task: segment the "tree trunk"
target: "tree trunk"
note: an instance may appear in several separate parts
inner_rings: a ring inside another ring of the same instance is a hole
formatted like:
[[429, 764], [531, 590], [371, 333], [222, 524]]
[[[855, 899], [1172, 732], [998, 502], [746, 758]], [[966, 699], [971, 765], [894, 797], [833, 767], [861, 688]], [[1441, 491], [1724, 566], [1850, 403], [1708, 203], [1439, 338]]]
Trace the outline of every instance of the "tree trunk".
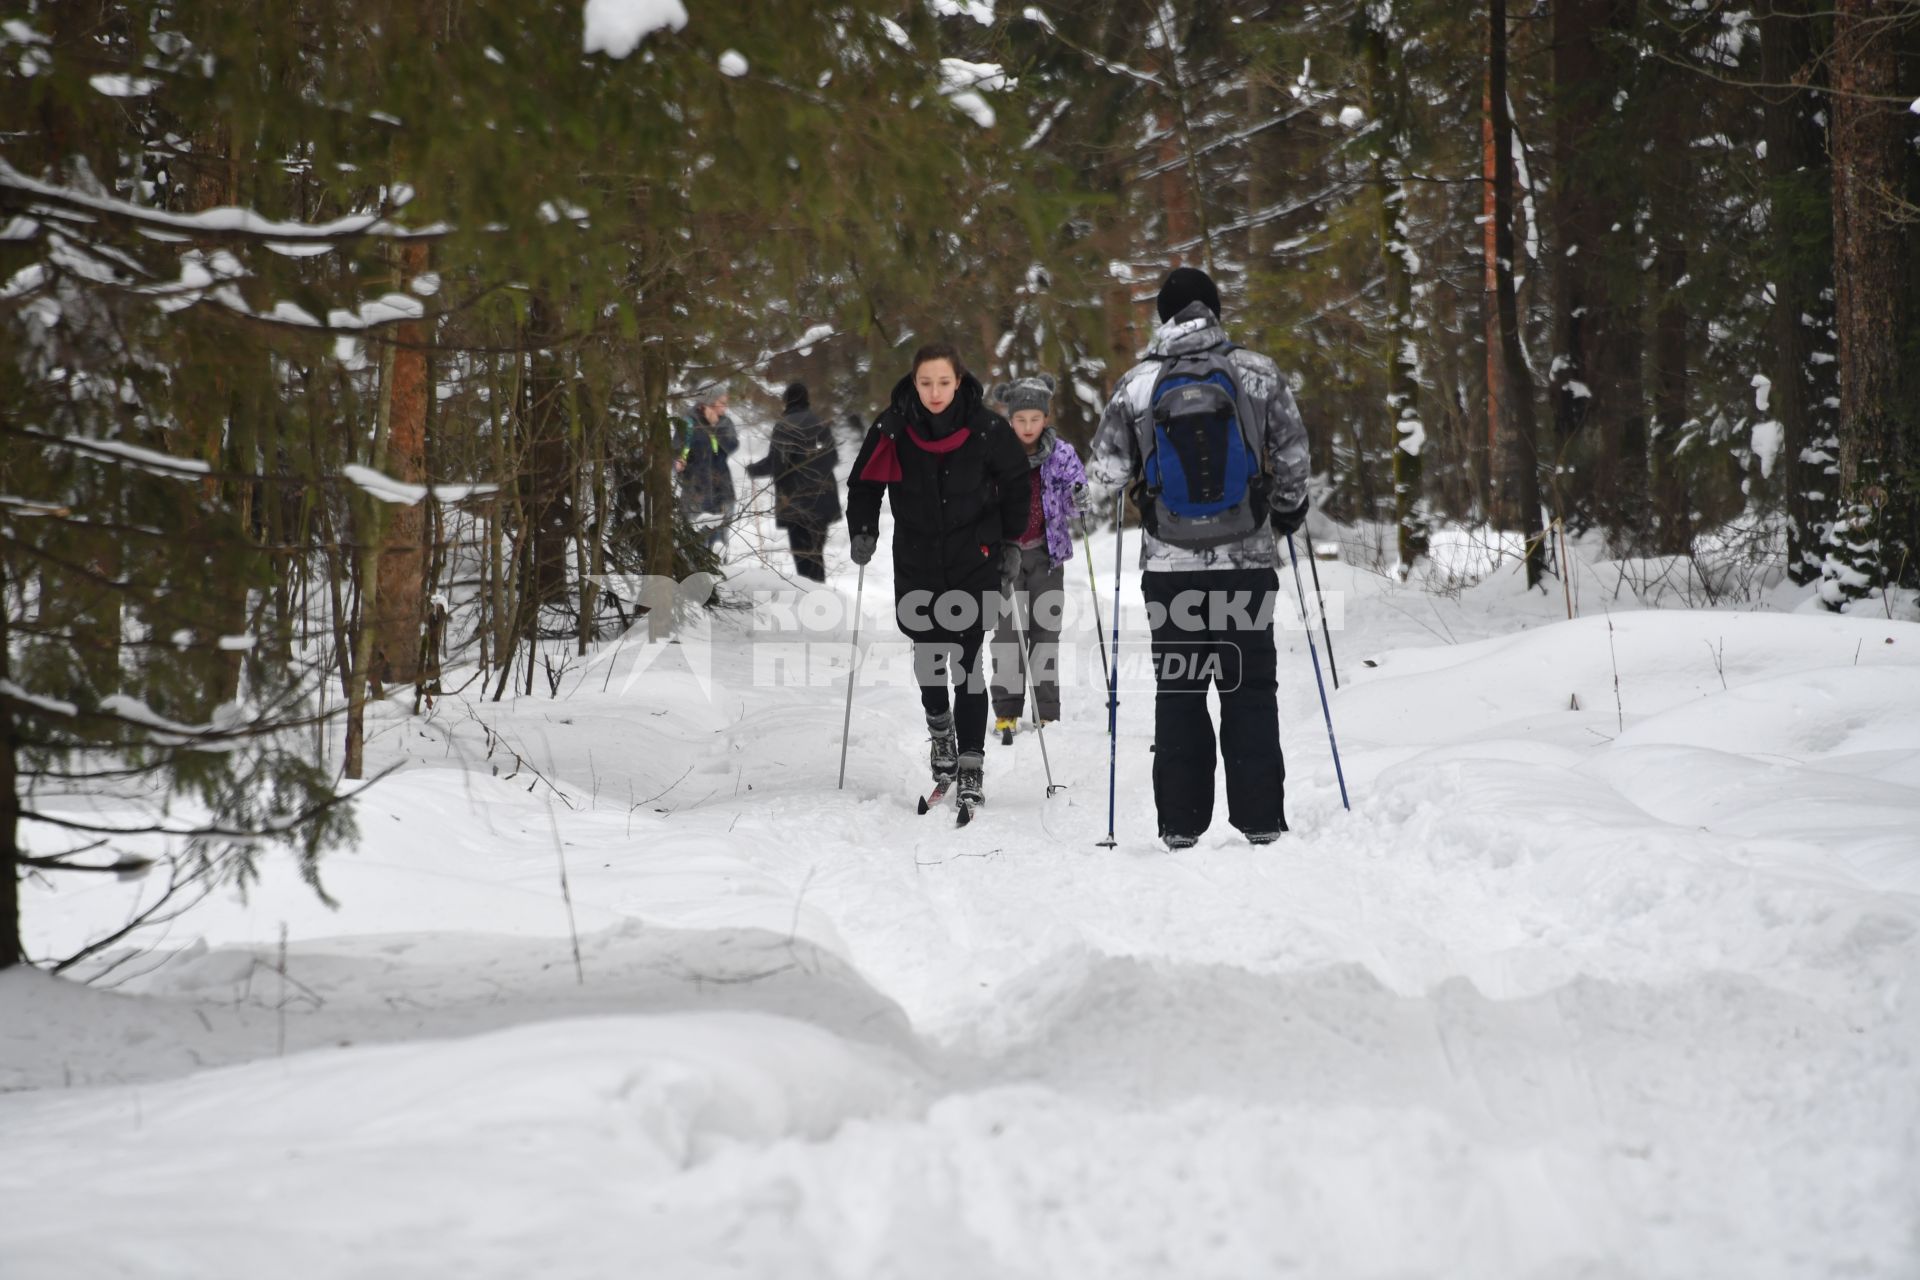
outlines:
[[536, 633], [540, 608], [562, 601], [566, 593], [566, 565], [570, 525], [566, 497], [570, 490], [567, 439], [566, 391], [555, 349], [560, 337], [559, 322], [548, 300], [536, 292], [528, 309], [528, 340], [529, 344], [527, 476], [530, 489], [527, 513], [533, 539], [532, 592], [528, 616]]
[[1838, 351], [1841, 508], [1823, 594], [1831, 605], [1873, 594], [1897, 580], [1920, 577], [1915, 563], [1915, 494], [1908, 470], [1917, 462], [1908, 452], [1916, 433], [1914, 397], [1901, 361], [1901, 345], [1908, 340], [1911, 300], [1902, 294], [1911, 274], [1909, 234], [1901, 224], [1899, 203], [1911, 180], [1902, 108], [1891, 101], [1899, 89], [1898, 18], [1905, 6], [1893, 0], [1839, 0], [1835, 31], [1832, 153], [1834, 176], [1834, 238]]
[[[384, 544], [389, 504], [369, 493], [355, 493], [355, 545], [350, 552], [356, 568], [360, 597], [350, 623], [350, 665], [345, 673], [347, 710], [344, 743], [343, 777], [355, 780], [364, 778], [365, 708], [369, 696], [379, 698], [385, 693], [375, 661], [376, 641], [374, 621], [379, 609], [380, 551]], [[380, 373], [380, 395], [374, 438], [368, 461], [375, 471], [385, 469], [386, 447], [393, 403], [395, 348], [389, 344], [384, 350]]]
[[[40, 177], [43, 165], [57, 181], [101, 193], [100, 177], [114, 172], [113, 158], [118, 144], [111, 136], [89, 132], [88, 124], [101, 118], [75, 106], [79, 89], [70, 93], [48, 93], [41, 98], [42, 108], [37, 130], [9, 122], [9, 130], [20, 129], [12, 138], [27, 145], [20, 151], [10, 153], [10, 161], [26, 171]], [[96, 63], [102, 50], [97, 38], [112, 25], [110, 0], [64, 0], [41, 11], [50, 31], [54, 65], [65, 68], [82, 67]]]
[[1833, 338], [1833, 206], [1822, 98], [1813, 91], [1823, 63], [1815, 48], [1813, 0], [1776, 0], [1761, 19], [1763, 101], [1770, 217], [1770, 249], [1774, 300], [1769, 322], [1768, 369], [1771, 417], [1778, 423], [1782, 442], [1766, 484], [1782, 498], [1788, 521], [1788, 576], [1802, 586], [1818, 578], [1839, 489], [1837, 422], [1831, 403], [1838, 397]]
[[1490, 218], [1486, 239], [1493, 290], [1490, 330], [1490, 379], [1497, 377], [1498, 390], [1489, 411], [1499, 414], [1497, 425], [1490, 421], [1490, 461], [1499, 474], [1495, 494], [1496, 525], [1524, 535], [1528, 587], [1539, 586], [1545, 565], [1532, 383], [1522, 349], [1514, 275], [1512, 127], [1508, 116], [1506, 0], [1489, 0], [1487, 38], [1485, 161], [1491, 169], [1488, 199]]
[[488, 408], [492, 423], [492, 474], [503, 479], [491, 505], [492, 517], [488, 538], [491, 575], [490, 616], [493, 624], [492, 649], [495, 665], [503, 671], [510, 662], [517, 636], [513, 620], [516, 616], [518, 581], [513, 570], [518, 563], [517, 539], [524, 536], [525, 511], [524, 482], [517, 480], [510, 488], [504, 480], [518, 474], [518, 467], [510, 461], [508, 440], [517, 434], [523, 406], [524, 361], [516, 354], [510, 362], [513, 373], [511, 385], [503, 390], [494, 365]]
[[[1198, 241], [1200, 266], [1211, 274], [1215, 269], [1209, 212], [1205, 204], [1205, 190], [1194, 139], [1190, 95], [1180, 63], [1180, 51], [1185, 41], [1172, 29], [1170, 6], [1161, 6], [1154, 10], [1161, 37], [1160, 52], [1161, 92], [1171, 94], [1171, 112], [1160, 115], [1162, 124], [1177, 131], [1177, 148], [1170, 155], [1177, 158], [1178, 174], [1163, 172], [1163, 179], [1170, 177], [1185, 190], [1165, 189], [1171, 264], [1180, 265], [1185, 257], [1179, 246]], [[1167, 144], [1163, 142], [1161, 162], [1163, 166], [1171, 162]]]
[[1371, 160], [1379, 244], [1387, 310], [1384, 361], [1398, 558], [1401, 575], [1409, 575], [1418, 561], [1428, 554], [1429, 534], [1423, 490], [1423, 473], [1426, 432], [1419, 410], [1419, 381], [1413, 332], [1410, 231], [1405, 218], [1407, 191], [1405, 181], [1395, 181], [1388, 168], [1391, 155], [1404, 145], [1403, 90], [1385, 29], [1370, 24], [1366, 40], [1370, 108], [1378, 133]]
[[[390, 507], [379, 562], [378, 609], [373, 621], [382, 682], [401, 684], [416, 680], [425, 616], [424, 578], [426, 503]], [[432, 330], [427, 321], [407, 321], [393, 327], [391, 418], [387, 441], [386, 473], [407, 485], [427, 482], [425, 451], [429, 396], [427, 348]], [[401, 290], [429, 269], [427, 243], [409, 242], [399, 248]]]
[[[645, 425], [645, 572], [650, 576], [672, 578], [675, 572], [676, 528], [673, 488], [673, 451], [672, 428], [667, 399], [670, 371], [666, 352], [655, 344], [642, 354], [642, 420]], [[648, 635], [654, 639], [665, 639], [672, 632], [672, 619], [658, 609], [648, 609]]]
[[575, 369], [575, 401], [582, 459], [577, 484], [580, 517], [575, 521], [582, 533], [575, 559], [580, 580], [580, 608], [576, 652], [584, 656], [598, 637], [597, 617], [600, 594], [598, 579], [605, 573], [604, 557], [611, 521], [606, 483], [607, 423], [587, 381], [585, 368]]
[[[25, 961], [21, 927], [19, 888], [21, 873], [19, 840], [20, 803], [17, 747], [17, 722], [10, 702], [0, 698], [0, 972]], [[11, 601], [8, 597], [9, 582], [0, 569], [0, 681], [11, 680]]]
[[1480, 473], [1484, 478], [1484, 516], [1499, 526], [1498, 487], [1494, 477], [1502, 430], [1505, 394], [1499, 303], [1499, 158], [1504, 147], [1496, 120], [1496, 99], [1504, 105], [1505, 0], [1489, 0], [1484, 52], [1485, 64], [1481, 125], [1482, 143], [1482, 248], [1483, 270], [1482, 316], [1485, 359], [1486, 422], [1485, 461]]
[[1657, 251], [1656, 278], [1660, 301], [1656, 316], [1653, 358], [1654, 410], [1649, 449], [1653, 491], [1652, 513], [1655, 524], [1650, 549], [1660, 554], [1681, 555], [1691, 550], [1693, 529], [1690, 464], [1678, 451], [1688, 417], [1690, 379], [1688, 366], [1690, 314], [1686, 302], [1677, 287], [1687, 268], [1687, 247], [1679, 234], [1667, 231]]
[[1632, 529], [1644, 499], [1646, 448], [1636, 320], [1629, 300], [1614, 296], [1615, 263], [1629, 245], [1623, 233], [1633, 220], [1619, 187], [1620, 175], [1636, 171], [1631, 163], [1623, 164], [1618, 136], [1623, 122], [1613, 97], [1627, 87], [1612, 44], [1632, 27], [1635, 0], [1556, 0], [1552, 51], [1554, 171], [1550, 197], [1554, 242], [1554, 341], [1549, 376], [1557, 444], [1569, 464], [1560, 483], [1574, 517], [1616, 531]]
[[[1683, 555], [1691, 551], [1693, 532], [1691, 462], [1678, 452], [1689, 415], [1689, 334], [1692, 318], [1683, 288], [1689, 257], [1686, 231], [1692, 186], [1684, 115], [1667, 110], [1656, 117], [1650, 192], [1651, 252], [1654, 258], [1652, 382], [1653, 410], [1649, 440], [1653, 528], [1649, 548], [1658, 554]], [[1687, 92], [1690, 73], [1670, 65], [1663, 68], [1657, 79], [1676, 102]]]
[[[207, 352], [185, 376], [205, 380], [194, 395], [182, 397], [182, 416], [194, 433], [190, 447], [209, 467], [232, 478], [209, 478], [201, 483], [218, 524], [230, 524], [239, 540], [252, 538], [254, 485], [252, 478], [258, 468], [260, 423], [267, 417], [276, 398], [273, 358], [267, 348], [235, 346]], [[224, 125], [196, 134], [179, 163], [184, 173], [178, 186], [186, 211], [196, 213], [241, 203], [232, 127]], [[208, 631], [201, 643], [245, 631], [250, 617], [248, 575], [228, 571], [211, 574]], [[206, 665], [212, 675], [182, 706], [194, 716], [206, 718], [215, 706], [238, 699], [246, 654], [235, 650], [212, 655]], [[195, 531], [193, 537], [219, 536], [211, 531]]]
[[1245, 196], [1242, 207], [1246, 227], [1241, 242], [1241, 252], [1250, 275], [1262, 266], [1274, 241], [1271, 231], [1260, 225], [1259, 213], [1275, 200], [1273, 193], [1279, 189], [1278, 171], [1271, 161], [1275, 150], [1273, 130], [1262, 128], [1275, 104], [1275, 96], [1267, 76], [1257, 73], [1249, 77], [1245, 91], [1246, 117], [1250, 127], [1258, 130], [1246, 142]]
[[[437, 587], [446, 573], [449, 543], [445, 505], [430, 491], [423, 504], [422, 552], [425, 562], [423, 577], [423, 627], [417, 654], [414, 713], [442, 694], [441, 680], [448, 607], [445, 598], [436, 599]], [[441, 440], [433, 363], [429, 361], [425, 370], [426, 406], [422, 451], [425, 477], [431, 478], [444, 473], [434, 450]], [[476, 613], [476, 631], [483, 635], [486, 626], [485, 595], [487, 589], [483, 554]], [[482, 647], [484, 671], [484, 641]]]
[[1103, 315], [1105, 331], [1105, 349], [1103, 353], [1106, 379], [1105, 391], [1110, 395], [1120, 378], [1133, 363], [1140, 344], [1131, 287], [1126, 282], [1110, 281], [1103, 293]]

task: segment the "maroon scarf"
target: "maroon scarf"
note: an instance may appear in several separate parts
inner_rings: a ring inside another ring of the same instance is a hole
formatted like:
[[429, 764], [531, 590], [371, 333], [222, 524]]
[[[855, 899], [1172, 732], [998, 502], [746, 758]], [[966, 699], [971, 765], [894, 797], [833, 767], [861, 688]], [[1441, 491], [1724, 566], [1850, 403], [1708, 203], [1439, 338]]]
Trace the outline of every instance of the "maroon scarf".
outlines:
[[[899, 482], [904, 478], [895, 441], [890, 435], [882, 434], [858, 478], [862, 480], [882, 483]], [[961, 427], [940, 440], [927, 440], [909, 424], [905, 431], [914, 444], [924, 451], [939, 455], [950, 453], [959, 448], [970, 437], [970, 427]]]

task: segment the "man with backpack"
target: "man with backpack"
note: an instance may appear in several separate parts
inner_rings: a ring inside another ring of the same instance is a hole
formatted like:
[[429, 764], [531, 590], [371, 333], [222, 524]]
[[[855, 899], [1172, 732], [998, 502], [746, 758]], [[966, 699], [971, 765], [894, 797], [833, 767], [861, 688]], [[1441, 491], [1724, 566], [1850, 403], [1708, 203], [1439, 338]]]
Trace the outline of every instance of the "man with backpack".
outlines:
[[1299, 529], [1307, 513], [1309, 466], [1305, 429], [1285, 378], [1270, 358], [1233, 346], [1221, 325], [1219, 291], [1204, 271], [1183, 267], [1170, 272], [1158, 296], [1159, 326], [1143, 361], [1122, 377], [1104, 413], [1091, 450], [1090, 477], [1108, 491], [1126, 484], [1143, 517], [1142, 584], [1151, 629], [1156, 683], [1153, 781], [1160, 837], [1171, 850], [1191, 847], [1212, 823], [1216, 734], [1206, 702], [1210, 683], [1220, 695], [1219, 750], [1225, 762], [1229, 822], [1257, 846], [1272, 842], [1287, 829], [1283, 801], [1285, 769], [1279, 743], [1274, 618], [1278, 589], [1276, 541]]

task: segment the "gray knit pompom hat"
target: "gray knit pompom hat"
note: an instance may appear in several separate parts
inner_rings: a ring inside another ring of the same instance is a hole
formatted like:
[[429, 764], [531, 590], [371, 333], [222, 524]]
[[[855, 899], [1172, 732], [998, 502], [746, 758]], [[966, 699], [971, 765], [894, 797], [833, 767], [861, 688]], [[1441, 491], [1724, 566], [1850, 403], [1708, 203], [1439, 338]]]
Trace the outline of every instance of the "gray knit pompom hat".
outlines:
[[1055, 379], [1049, 374], [1042, 373], [995, 386], [991, 398], [1003, 405], [1008, 415], [1024, 410], [1036, 410], [1050, 414], [1051, 399], [1056, 386]]

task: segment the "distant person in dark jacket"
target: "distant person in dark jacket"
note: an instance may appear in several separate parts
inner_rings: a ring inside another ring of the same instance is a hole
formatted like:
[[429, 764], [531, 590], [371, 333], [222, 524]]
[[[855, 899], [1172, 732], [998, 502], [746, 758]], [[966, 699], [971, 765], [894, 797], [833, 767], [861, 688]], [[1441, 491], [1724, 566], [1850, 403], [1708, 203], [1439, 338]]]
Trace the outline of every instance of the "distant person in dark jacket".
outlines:
[[829, 528], [842, 515], [835, 468], [839, 456], [831, 428], [811, 410], [808, 388], [797, 381], [786, 387], [783, 398], [785, 413], [773, 428], [768, 455], [746, 467], [748, 475], [773, 479], [776, 525], [786, 530], [798, 574], [815, 582], [826, 582], [823, 550]]
[[982, 647], [986, 625], [997, 607], [999, 585], [1027, 522], [1030, 492], [1028, 459], [1007, 421], [985, 407], [981, 384], [965, 369], [953, 347], [934, 343], [915, 352], [910, 373], [894, 387], [891, 401], [868, 432], [849, 479], [848, 518], [855, 563], [867, 564], [877, 548], [881, 497], [888, 497], [894, 521], [892, 545], [897, 623], [913, 643], [915, 669], [931, 739], [930, 768], [937, 783], [956, 779], [962, 805], [978, 804], [983, 796], [983, 750], [990, 699]]
[[728, 413], [729, 397], [723, 388], [694, 403], [693, 418], [678, 432], [676, 469], [680, 476], [681, 495], [686, 511], [694, 515], [718, 518], [694, 522], [708, 527], [707, 544], [716, 547], [725, 536], [736, 498], [729, 460], [739, 447], [738, 430]]

